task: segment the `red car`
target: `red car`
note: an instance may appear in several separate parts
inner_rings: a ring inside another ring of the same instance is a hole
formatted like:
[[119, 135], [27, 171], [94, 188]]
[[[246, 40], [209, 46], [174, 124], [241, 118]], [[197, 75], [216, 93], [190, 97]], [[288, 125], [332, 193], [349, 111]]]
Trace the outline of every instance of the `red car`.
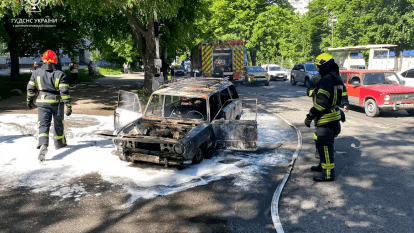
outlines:
[[378, 70], [342, 70], [340, 73], [342, 79], [346, 86], [350, 104], [361, 106], [364, 106], [366, 115], [371, 117], [375, 117], [379, 115], [380, 111], [385, 111], [389, 110], [393, 111], [401, 109], [405, 109], [410, 115], [414, 115], [414, 88], [403, 86], [403, 83], [395, 72], [390, 71]]

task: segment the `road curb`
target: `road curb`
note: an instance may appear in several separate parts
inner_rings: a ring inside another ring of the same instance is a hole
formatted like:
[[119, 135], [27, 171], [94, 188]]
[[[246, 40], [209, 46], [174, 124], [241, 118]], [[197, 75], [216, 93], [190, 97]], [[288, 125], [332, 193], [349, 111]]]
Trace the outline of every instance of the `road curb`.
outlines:
[[295, 162], [302, 147], [302, 139], [301, 132], [292, 124], [284, 118], [281, 116], [277, 114], [272, 112], [272, 114], [273, 114], [281, 119], [291, 127], [295, 129], [297, 133], [298, 139], [298, 144], [296, 148], [295, 152], [292, 157], [292, 159], [289, 165], [285, 175], [282, 181], [277, 188], [272, 198], [271, 206], [271, 210], [272, 220], [275, 227], [277, 233], [283, 233], [284, 231], [280, 221], [278, 210], [278, 205], [281, 193], [293, 169], [294, 165]]

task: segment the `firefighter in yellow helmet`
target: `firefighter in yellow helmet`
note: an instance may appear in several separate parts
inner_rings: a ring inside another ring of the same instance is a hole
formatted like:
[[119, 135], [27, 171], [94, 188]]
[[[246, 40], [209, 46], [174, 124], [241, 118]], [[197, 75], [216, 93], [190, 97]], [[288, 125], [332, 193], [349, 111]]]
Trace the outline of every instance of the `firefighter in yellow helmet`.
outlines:
[[310, 110], [305, 120], [305, 125], [309, 128], [312, 121], [314, 121], [316, 128], [315, 134], [320, 161], [319, 166], [312, 166], [311, 170], [314, 171], [321, 172], [321, 174], [312, 178], [316, 181], [333, 181], [335, 178], [334, 145], [334, 137], [340, 133], [340, 127], [341, 113], [338, 106], [341, 104], [343, 92], [346, 93], [343, 83], [339, 76], [339, 69], [332, 56], [328, 54], [322, 54], [316, 57], [315, 63], [318, 67], [318, 71], [320, 76], [314, 83], [314, 88], [311, 95], [313, 99], [313, 106]]

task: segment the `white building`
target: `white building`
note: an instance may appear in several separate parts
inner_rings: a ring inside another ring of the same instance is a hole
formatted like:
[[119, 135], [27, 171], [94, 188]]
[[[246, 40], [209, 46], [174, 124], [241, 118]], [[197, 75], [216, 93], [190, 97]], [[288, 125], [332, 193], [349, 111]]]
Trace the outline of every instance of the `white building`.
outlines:
[[293, 6], [291, 7], [295, 8], [295, 12], [300, 12], [298, 13], [302, 15], [305, 14], [308, 10], [306, 8], [311, 0], [288, 0], [288, 2]]

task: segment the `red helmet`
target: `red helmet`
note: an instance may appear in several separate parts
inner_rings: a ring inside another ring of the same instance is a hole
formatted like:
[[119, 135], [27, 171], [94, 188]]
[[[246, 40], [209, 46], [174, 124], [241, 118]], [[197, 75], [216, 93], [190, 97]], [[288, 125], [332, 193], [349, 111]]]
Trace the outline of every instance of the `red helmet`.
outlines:
[[220, 63], [217, 59], [216, 64], [216, 65], [220, 65]]
[[42, 59], [43, 63], [52, 63], [57, 64], [58, 62], [57, 56], [56, 53], [51, 50], [47, 50], [47, 51], [43, 53]]

